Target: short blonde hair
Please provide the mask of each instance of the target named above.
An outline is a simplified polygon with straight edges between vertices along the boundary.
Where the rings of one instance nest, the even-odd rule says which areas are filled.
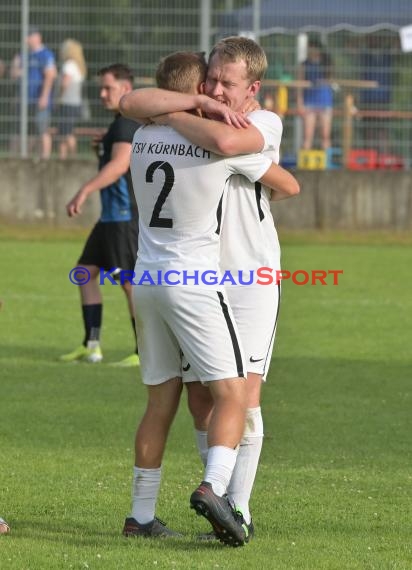
[[[201,83],[205,81],[207,66],[204,53],[188,52],[181,51],[173,53],[163,58],[158,65],[156,72],[156,83],[159,88],[185,93],[197,93]]]
[[[212,57],[217,55],[222,62],[233,62],[244,61],[246,65],[247,79],[252,82],[262,80],[268,65],[266,55],[263,49],[252,39],[241,36],[231,36],[220,40],[212,49],[209,56],[209,65]]]
[[[76,40],[69,38],[64,41],[61,46],[61,58],[63,62],[70,59],[75,61],[80,69],[81,73],[84,78],[87,76],[87,68],[84,56],[82,45]]]

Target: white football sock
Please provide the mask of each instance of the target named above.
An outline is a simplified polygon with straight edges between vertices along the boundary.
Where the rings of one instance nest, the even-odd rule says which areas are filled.
[[[206,468],[205,470],[204,481],[211,483],[214,493],[219,496],[223,496],[226,492],[236,461],[238,450],[238,448],[233,449],[223,446],[213,446],[209,448]]]
[[[196,442],[199,454],[204,467],[206,467],[207,464],[208,452],[209,451],[207,439],[207,431],[205,431],[195,430]]]
[[[133,473],[132,496],[132,508],[130,516],[135,519],[138,523],[143,524],[149,523],[154,519],[156,503],[160,487],[161,475],[161,468],[153,469],[145,469],[134,466]]]
[[[263,442],[263,421],[260,407],[248,408],[246,416],[245,430],[240,444],[235,467],[227,491],[229,498],[242,512],[246,523],[250,525],[251,517],[249,507],[249,502],[255,479]]]

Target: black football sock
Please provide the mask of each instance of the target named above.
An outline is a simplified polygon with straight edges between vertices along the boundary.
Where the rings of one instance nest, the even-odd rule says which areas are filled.
[[[86,348],[88,341],[94,341],[98,342],[100,337],[100,332],[102,320],[102,313],[103,307],[102,303],[97,304],[83,305],[82,307],[83,317],[85,332],[85,336],[83,344]]]

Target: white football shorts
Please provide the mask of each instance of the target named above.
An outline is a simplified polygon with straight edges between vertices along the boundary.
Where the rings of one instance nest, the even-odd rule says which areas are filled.
[[[192,287],[154,286],[137,286],[133,289],[136,317],[136,326],[143,383],[149,385],[158,385],[172,378],[182,376],[182,352],[186,356],[198,380],[206,382],[231,378],[245,377],[246,372],[244,355],[239,338],[239,332],[227,300],[226,292]]]
[[[280,304],[280,283],[279,285],[257,286],[239,286],[227,287],[225,291],[238,328],[246,360],[246,372],[263,375],[261,379],[265,380],[270,366],[275,337]],[[185,383],[198,380],[190,360],[185,353],[183,359],[183,379]]]

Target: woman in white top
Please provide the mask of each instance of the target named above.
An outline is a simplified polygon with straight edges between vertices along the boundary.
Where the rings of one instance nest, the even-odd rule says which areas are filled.
[[[70,155],[76,154],[77,143],[76,138],[73,133],[74,127],[81,117],[82,101],[82,86],[87,74],[87,69],[82,46],[78,41],[71,39],[66,39],[61,46],[61,56],[62,66],[60,74],[60,86],[58,132],[60,142],[59,147],[59,155],[61,159],[65,159]]]

